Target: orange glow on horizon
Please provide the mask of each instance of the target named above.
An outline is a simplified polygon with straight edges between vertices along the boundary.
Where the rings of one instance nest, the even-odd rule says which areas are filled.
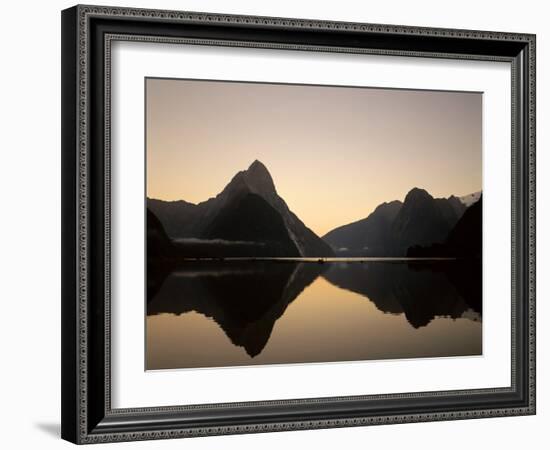
[[[159,79],[147,79],[146,96],[147,197],[169,200],[183,200],[198,203],[218,194],[238,171],[246,169],[255,159],[262,161],[272,175],[278,193],[301,220],[320,236],[337,227],[365,217],[382,202],[402,199],[412,187],[424,188],[435,197],[462,196],[482,189],[482,93],[472,93],[363,88],[354,88]]]

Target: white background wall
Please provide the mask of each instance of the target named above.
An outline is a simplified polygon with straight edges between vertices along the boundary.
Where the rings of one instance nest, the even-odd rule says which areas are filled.
[[[1,132],[0,199],[1,209],[0,232],[2,320],[0,324],[1,361],[0,380],[0,442],[3,448],[66,448],[71,445],[59,439],[60,368],[60,10],[73,5],[71,1],[11,2],[2,6],[0,89]],[[549,440],[546,431],[550,422],[550,391],[547,384],[550,353],[546,345],[550,332],[545,326],[550,310],[548,306],[549,284],[545,278],[550,268],[545,252],[550,251],[548,230],[550,226],[548,202],[545,198],[550,186],[550,177],[543,177],[550,169],[547,149],[550,144],[548,132],[550,91],[546,80],[550,79],[548,12],[543,1],[487,1],[463,0],[459,2],[390,0],[382,2],[272,0],[260,2],[251,0],[185,0],[177,1],[111,0],[105,4],[114,5],[277,16],[536,33],[538,50],[538,224],[538,416],[463,421],[203,438],[198,439],[117,444],[118,448],[177,448],[201,449],[222,447],[239,449],[316,447],[325,448],[397,448],[401,446],[426,449],[515,448],[526,445],[543,449]]]

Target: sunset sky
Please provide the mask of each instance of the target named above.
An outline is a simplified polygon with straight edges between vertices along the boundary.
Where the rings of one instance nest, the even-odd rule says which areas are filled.
[[[262,161],[271,173],[279,194],[303,222],[320,236],[338,226],[366,217],[381,202],[402,199],[412,187],[422,187],[436,197],[468,194],[482,189],[482,93],[473,93],[382,89],[157,79],[146,79],[146,127],[147,197],[168,200],[183,200],[198,203],[218,194],[238,171],[246,169],[255,159]]]

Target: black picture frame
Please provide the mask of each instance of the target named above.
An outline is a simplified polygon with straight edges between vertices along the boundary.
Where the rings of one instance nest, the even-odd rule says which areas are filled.
[[[278,18],[227,15],[79,5],[62,11],[62,438],[78,444],[243,433],[535,414],[535,35],[524,34]],[[483,389],[287,400],[226,404],[118,409],[111,408],[110,360],[110,141],[109,112],[110,90],[110,42],[121,39],[166,42],[192,42],[198,45],[216,45],[338,52],[499,61],[509,61],[512,68],[512,174],[512,210],[510,214],[512,226],[512,361],[511,386]]]

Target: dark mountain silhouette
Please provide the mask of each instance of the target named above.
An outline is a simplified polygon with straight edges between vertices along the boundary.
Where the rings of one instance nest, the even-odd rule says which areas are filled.
[[[473,193],[459,197],[458,197],[461,202],[467,207],[471,206],[473,204],[478,201],[482,194],[481,190]]]
[[[173,260],[177,258],[178,250],[172,243],[158,218],[147,208],[146,215],[146,231],[147,235],[146,246],[147,256],[146,260],[147,268],[147,293],[148,297],[154,295],[161,286],[157,281],[161,281],[171,271]]]
[[[253,242],[262,242],[271,249],[270,254],[274,256],[300,256],[298,248],[291,239],[280,214],[257,194],[249,193],[236,199],[230,204],[225,206],[223,210],[219,212],[215,220],[211,222],[202,235],[208,239],[221,239],[231,241],[244,241],[249,240]]]
[[[408,249],[407,256],[414,257],[443,257],[447,256],[458,257],[481,258],[482,254],[482,196],[480,196],[478,201],[472,204],[465,212],[460,219],[442,242],[426,246],[413,246]]]
[[[167,257],[173,253],[174,249],[170,240],[163,226],[154,213],[147,209],[146,223],[147,225],[147,252],[148,258],[157,259]]]
[[[259,256],[333,256],[333,250],[302,222],[288,207],[285,202],[277,193],[273,180],[266,167],[256,159],[248,169],[237,173],[223,191],[215,197],[196,205],[181,201],[177,202],[166,202],[148,198],[148,206],[159,218],[171,238],[179,241],[181,246],[185,246],[190,240],[196,250],[197,240],[201,241],[201,248],[205,247],[208,240],[217,239],[216,247],[221,246],[220,240],[242,243],[248,250],[234,243],[228,256]]]
[[[447,222],[447,224],[451,229],[463,215],[467,208],[456,196],[452,195],[448,198],[436,198],[435,201],[444,218]]]
[[[396,201],[385,203],[376,208],[374,212],[365,219],[335,229],[323,237],[333,248],[339,256],[405,256],[409,247],[416,245],[424,246],[437,242],[442,242],[463,214],[466,208],[462,202],[456,197],[434,199],[427,191],[414,187],[407,195],[403,203]]]
[[[385,256],[387,253],[387,249],[391,248],[392,242],[391,226],[402,205],[401,201],[393,201],[388,203],[384,203],[380,205],[366,218],[337,228],[323,236],[323,239],[333,247],[339,256]]]
[[[437,242],[442,242],[461,216],[456,211],[458,199],[454,202],[447,199],[434,199],[427,191],[414,187],[407,195],[403,204],[392,225],[392,230],[394,250],[397,255],[405,255],[408,248],[414,245],[428,245]]]
[[[481,195],[478,201],[469,207],[451,231],[448,236],[445,244],[451,249],[454,255],[461,256],[470,256],[481,257],[482,253],[482,212],[483,208]]]
[[[329,269],[322,276],[331,283],[341,288],[346,289],[364,296],[374,303],[377,308],[383,312],[393,314],[404,314],[408,322],[415,328],[426,326],[436,317],[448,317],[456,319],[462,317],[481,317],[481,271],[479,266],[451,261],[443,262],[434,263],[418,262],[405,263],[380,262],[359,264],[353,263],[331,264]]]
[[[147,208],[153,212],[157,217],[161,218],[167,234],[172,238],[185,238],[194,237],[196,234],[193,228],[198,218],[201,214],[202,207],[182,200],[174,201],[166,201],[147,198]]]
[[[222,329],[234,344],[243,347],[250,357],[260,354],[267,342],[277,319],[282,316],[289,304],[326,269],[326,265],[290,262],[234,261],[229,265],[225,263],[203,261],[194,263],[189,261],[181,272],[176,271],[161,281],[154,281],[155,285],[162,285],[161,289],[148,297],[147,314],[152,315],[164,313],[181,314],[191,311],[195,311],[213,319]]]

